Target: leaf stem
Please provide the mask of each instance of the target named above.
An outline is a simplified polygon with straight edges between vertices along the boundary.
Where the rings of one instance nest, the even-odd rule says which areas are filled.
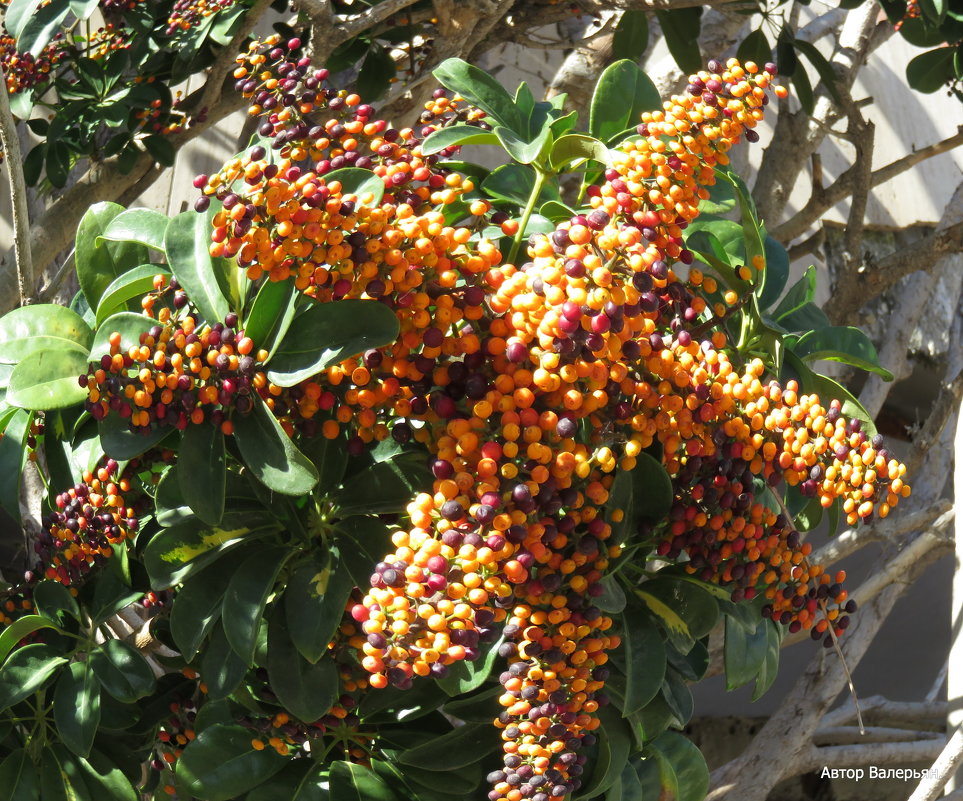
[[[526,233],[527,226],[536,204],[541,194],[541,192],[548,174],[537,166],[533,165],[536,172],[536,176],[532,191],[522,215],[519,228],[506,261],[506,263],[514,264]]]

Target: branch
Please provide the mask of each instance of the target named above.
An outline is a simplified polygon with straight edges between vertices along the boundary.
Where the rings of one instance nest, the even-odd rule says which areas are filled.
[[[875,725],[900,724],[911,721],[920,725],[931,725],[942,730],[948,705],[945,701],[915,702],[892,701],[882,696],[877,695],[861,700],[860,708],[867,721],[872,721]],[[825,727],[833,727],[840,726],[855,719],[855,709],[850,698],[841,707],[825,715],[822,722]]]
[[[0,69],[0,142],[9,174],[11,202],[13,215],[14,247],[19,301],[21,305],[27,305],[33,302],[34,296],[35,273],[30,240],[30,228],[26,187],[23,170],[23,160],[15,121],[12,114],[4,74]]]
[[[787,243],[801,235],[827,211],[850,195],[854,190],[856,172],[854,164],[841,175],[827,188],[814,188],[809,200],[803,208],[787,221],[775,227],[771,233],[780,242]],[[941,141],[917,150],[871,173],[870,188],[875,188],[928,159],[949,151],[963,144],[963,125],[956,134]]]
[[[826,767],[857,767],[869,764],[878,765],[896,765],[917,762],[928,762],[938,756],[947,739],[943,736],[938,739],[929,739],[915,742],[879,743],[818,748],[814,746],[809,747],[794,766],[791,774],[783,775],[798,775]]]
[[[914,729],[883,727],[866,727],[863,734],[856,726],[821,727],[813,736],[813,744],[819,747],[842,745],[903,742],[915,739],[934,740],[945,742],[945,736],[939,732],[921,731]]]
[[[963,251],[963,220],[930,235],[900,251],[888,255],[877,261],[868,259],[866,264],[854,270],[848,270],[841,274],[825,309],[830,319],[838,324],[850,318],[868,302],[896,284],[902,278],[914,272],[930,269],[938,264],[942,256]]]
[[[963,762],[963,727],[958,727],[934,763],[928,775],[920,783],[908,801],[933,801],[940,796],[943,788]]]

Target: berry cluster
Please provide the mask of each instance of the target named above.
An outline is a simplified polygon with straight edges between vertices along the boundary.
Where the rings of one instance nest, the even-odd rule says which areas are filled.
[[[121,352],[122,336],[115,331],[110,338],[110,352],[91,364],[90,372],[79,379],[80,385],[88,389],[87,409],[96,420],[103,419],[111,411],[130,421],[131,431],[146,432],[157,426],[171,426],[179,429],[208,420],[228,434],[232,432],[231,413],[247,414],[253,406],[253,394],[263,389],[267,395],[271,390],[258,360],[267,358],[265,353],[255,353],[252,340],[236,330],[237,318],[232,312],[224,322],[196,327],[194,317],[188,315],[156,324],[140,336],[140,343]],[[188,303],[186,294],[172,281],[174,308],[184,308]],[[164,277],[159,275],[154,285],[162,290]],[[144,305],[149,305],[154,296],[146,296]]]
[[[51,80],[52,74],[56,68],[67,56],[63,34],[57,33],[51,42],[42,49],[39,55],[19,52],[16,47],[16,40],[4,31],[0,37],[0,63],[4,74],[7,91],[11,94],[17,94],[41,87]]]
[[[187,31],[199,25],[204,19],[234,6],[236,0],[175,0],[174,4],[168,19],[166,32],[168,36],[173,36],[180,32]]]
[[[121,544],[138,530],[138,520],[134,509],[126,505],[122,492],[130,487],[128,481],[117,477],[118,463],[112,459],[94,473],[84,474],[84,481],[55,497],[56,512],[51,513],[47,528],[42,532],[34,547],[40,562],[37,572],[42,569],[46,578],[56,580],[65,585],[74,584],[113,554],[112,546]]]
[[[320,433],[332,439],[348,428],[350,452],[387,437],[423,443],[432,454],[433,487],[413,499],[363,597],[351,606],[348,627],[359,625],[364,635],[345,633],[373,687],[409,687],[418,676],[443,676],[453,663],[477,657],[500,625],[505,634],[500,717],[505,768],[492,774],[491,801],[557,801],[579,787],[584,745],[591,744],[606,675],[607,653],[620,642],[610,620],[593,603],[610,563],[623,549],[611,534],[626,512],[608,505],[614,476],[634,468],[644,449],[660,453],[676,493],[670,516],[649,532],[660,557],[676,559],[701,578],[729,588],[735,601],[766,594],[766,614],[796,630],[841,634],[854,607],[839,584],[806,559],[810,551],[787,518],[770,512],[758,495],[783,481],[827,506],[840,501],[850,523],[882,515],[909,493],[902,466],[841,415],[839,406],[764,379],[765,366],[756,359],[738,371],[729,360],[723,322],[747,301],[694,268],[683,237],[733,143],[759,139],[754,130],[768,101],[775,66],[713,61],[659,111],[645,113],[635,135],[619,146],[601,183],[588,189],[590,209],[529,240],[514,264],[476,229],[488,222],[512,236],[518,227],[484,201],[465,202],[460,224],[445,218],[444,209],[474,187],[468,179],[421,152],[416,133],[391,129],[356,98],[330,91],[305,60],[288,57],[276,37],[252,48],[235,75],[280,160],[273,164],[261,145],[211,178],[200,176],[200,211],[216,196],[224,207],[215,217],[212,253],[237,256],[252,278],[288,279],[318,303],[369,297],[396,311],[402,330],[395,342],[332,367],[291,391],[303,419],[330,410]],[[348,165],[368,167],[385,185],[383,201],[347,193],[327,172]],[[422,137],[457,118],[483,125],[483,116],[439,92],[426,107]],[[766,264],[760,256],[738,272],[751,285]],[[337,115],[323,125],[310,118],[321,107]]]

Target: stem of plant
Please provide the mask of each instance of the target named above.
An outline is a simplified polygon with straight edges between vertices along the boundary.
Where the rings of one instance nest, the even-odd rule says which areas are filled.
[[[548,174],[535,165],[536,176],[532,192],[529,198],[520,221],[520,226],[514,240],[506,261],[507,263],[514,264],[523,241],[525,237],[528,223],[536,205]]]

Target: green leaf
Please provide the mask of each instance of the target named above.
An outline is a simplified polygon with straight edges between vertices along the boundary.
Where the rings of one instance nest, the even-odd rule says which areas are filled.
[[[119,461],[127,461],[140,455],[157,445],[169,436],[175,429],[164,426],[159,426],[151,431],[146,435],[131,431],[129,419],[123,418],[118,414],[109,414],[97,424],[99,441],[104,454]]]
[[[771,47],[764,32],[761,28],[754,28],[739,45],[736,56],[743,65],[748,61],[754,62],[761,68],[771,60]]]
[[[617,60],[626,59],[636,62],[640,60],[647,47],[649,38],[649,29],[647,15],[644,9],[633,9],[624,11],[614,31],[612,49],[612,57]]]
[[[805,68],[799,64],[792,77],[792,86],[803,110],[808,115],[812,115],[815,107],[815,101],[812,88],[811,83]]]
[[[0,439],[0,505],[15,522],[20,522],[20,508],[19,501],[22,473],[27,457],[25,442],[33,415],[25,410],[17,409],[11,413],[7,412],[8,416],[3,435]]]
[[[777,321],[797,310],[807,303],[812,302],[815,297],[816,289],[816,270],[814,266],[810,266],[799,280],[791,286],[772,313],[772,318]]]
[[[627,763],[633,740],[632,733],[628,724],[617,711],[608,706],[599,709],[598,716],[602,724],[596,732],[599,739],[598,755],[590,779],[584,788],[580,790],[576,798],[589,799],[606,792],[619,778]]]
[[[181,495],[193,511],[203,522],[213,525],[219,523],[224,513],[226,489],[226,469],[224,436],[220,429],[209,422],[190,425],[184,430],[178,454],[178,473]]]
[[[644,583],[644,589],[636,589],[636,594],[660,621],[665,629],[670,643],[682,654],[688,653],[695,641],[710,631],[718,616],[718,606],[710,593],[691,583],[668,578],[656,578]]]
[[[189,793],[206,801],[229,801],[266,781],[284,767],[287,761],[270,748],[258,751],[251,746],[251,731],[239,726],[216,724],[202,731],[195,740],[188,744],[177,763],[176,774]]]
[[[81,621],[79,605],[68,589],[58,581],[50,580],[45,580],[38,583],[34,588],[33,599],[36,610],[39,614],[56,623],[62,622],[64,611],[76,620]]]
[[[208,696],[211,701],[219,701],[231,695],[238,687],[249,670],[243,659],[230,647],[222,623],[218,622],[214,627],[209,641],[205,647],[201,656],[200,670],[208,690]]]
[[[380,99],[389,88],[391,80],[395,77],[397,69],[395,62],[386,48],[376,42],[372,42],[364,59],[356,81],[356,91],[370,102]]]
[[[223,553],[245,542],[254,541],[259,537],[278,530],[280,526],[274,518],[266,513],[247,512],[227,512],[219,526],[208,526],[192,519],[163,530],[151,539],[144,550],[143,559],[154,589],[164,589],[181,582],[216,559]]]
[[[510,129],[500,126],[496,126],[493,131],[505,151],[517,162],[525,164],[541,163],[543,154],[552,138],[551,129],[547,126],[543,127],[534,138],[530,141],[519,136]]]
[[[16,364],[35,351],[77,347],[89,349],[93,339],[93,333],[81,316],[66,307],[54,304],[38,304],[17,308],[0,318],[0,363]]]
[[[254,474],[266,487],[281,494],[299,496],[310,492],[318,482],[318,474],[316,468],[297,448],[261,400],[257,398],[251,412],[246,415],[236,415],[234,421],[235,427],[234,436],[244,461]]]
[[[237,654],[249,665],[253,664],[255,647],[257,642],[258,629],[269,596],[272,592],[281,569],[294,553],[288,546],[268,546],[256,550],[240,566],[230,580],[223,601],[222,622],[228,641]]]
[[[814,303],[808,302],[793,311],[787,313],[778,319],[778,323],[789,331],[809,331],[831,326],[831,324],[825,313]]]
[[[751,628],[727,614],[725,624],[724,660],[726,677],[726,690],[732,690],[744,685],[756,678],[763,666],[765,660],[768,640],[767,620],[758,615],[755,621],[755,627]]]
[[[4,801],[40,801],[40,784],[37,769],[29,755],[24,749],[18,748],[8,754],[0,765],[0,787],[4,788]]]
[[[678,795],[672,796],[680,801],[703,801],[709,788],[709,771],[702,753],[688,738],[676,732],[665,732],[648,746],[658,751],[670,765],[675,776]]]
[[[135,242],[159,251],[164,251],[164,239],[166,229],[170,221],[167,216],[157,211],[145,208],[134,208],[121,212],[109,222],[101,235],[101,239],[125,242]]]
[[[782,293],[788,279],[790,266],[788,252],[780,243],[771,236],[766,235],[763,243],[765,260],[765,268],[756,290],[760,308],[766,309],[772,306]]]
[[[19,618],[7,626],[0,634],[0,666],[4,663],[10,653],[21,640],[34,632],[45,628],[60,631],[60,629],[46,618],[39,615],[31,614]]]
[[[343,563],[357,586],[366,587],[374,565],[390,550],[391,542],[389,530],[385,523],[379,518],[359,515],[342,518],[335,529],[340,556]]]
[[[59,349],[33,351],[30,356],[15,367],[10,377],[5,401],[10,405],[33,410],[49,410],[67,408],[81,403],[87,398],[87,390],[78,384],[78,377],[88,371],[88,350],[79,344]]]
[[[584,134],[568,134],[556,140],[551,148],[550,163],[553,170],[557,170],[572,163],[590,159],[607,165],[611,163],[610,155],[607,147],[599,140]]]
[[[16,35],[16,42],[17,50],[21,53],[30,53],[38,57],[51,40],[69,12],[69,5],[62,0],[35,7],[35,10],[24,23]]]
[[[52,646],[45,644],[30,644],[13,651],[0,670],[0,711],[5,710],[30,696],[47,685],[67,662]]]
[[[815,392],[820,398],[821,403],[828,407],[830,400],[835,399],[840,400],[843,415],[850,419],[857,419],[861,421],[862,429],[870,438],[876,435],[877,431],[875,422],[855,396],[837,382],[827,377],[809,371],[801,383],[803,391],[809,393]]]
[[[459,770],[477,762],[496,749],[498,745],[497,739],[490,725],[478,723],[470,723],[459,727],[441,736],[402,752],[397,760],[399,764],[431,771],[442,772]]]
[[[228,302],[229,288],[222,271],[216,268],[209,251],[211,228],[208,216],[190,210],[177,215],[169,224],[165,231],[164,244],[169,266],[180,284],[205,320],[211,324],[223,320],[231,310]]]
[[[322,495],[326,495],[335,490],[343,480],[348,463],[349,457],[346,445],[346,437],[343,433],[333,440],[322,436],[302,440],[302,451],[316,467],[319,475],[318,490]]]
[[[141,140],[146,150],[157,163],[163,166],[168,167],[173,165],[176,157],[176,151],[170,140],[165,136],[161,134],[158,134],[145,137]]]
[[[93,671],[105,691],[122,703],[130,704],[150,694],[155,688],[155,679],[152,669],[141,654],[131,645],[121,640],[111,639],[103,643],[90,652],[89,661]]]
[[[64,744],[74,753],[80,756],[87,756],[90,752],[100,720],[100,686],[93,672],[90,661],[71,663],[62,674],[56,685],[53,700],[54,717],[58,733]]]
[[[313,664],[322,658],[344,615],[345,606],[355,582],[339,555],[337,548],[332,548],[329,559],[325,560],[319,554],[312,554],[295,568],[290,577],[284,595],[284,601],[288,632],[293,643],[302,656]]]
[[[169,279],[171,274],[163,266],[148,264],[136,267],[122,274],[112,281],[104,291],[97,308],[96,321],[98,328],[110,317],[128,309],[131,301],[144,295],[153,290],[154,276],[159,275],[164,275]],[[151,325],[155,324],[154,320],[137,314]]]
[[[819,75],[826,89],[837,105],[841,100],[836,82],[836,75],[831,64],[812,43],[797,38],[794,41],[795,49],[811,63]]]
[[[484,657],[471,661],[462,661],[451,665],[448,676],[435,680],[440,688],[450,697],[460,697],[482,686],[491,674],[498,656],[498,649],[504,639],[500,638],[496,642],[485,645],[486,650]]]
[[[709,192],[709,198],[701,202],[699,206],[700,214],[720,215],[725,214],[735,208],[736,202],[736,197],[732,185],[727,182],[718,180],[708,188]]]
[[[245,336],[251,338],[257,348],[263,348],[272,353],[285,335],[293,319],[296,307],[295,302],[299,294],[295,289],[293,280],[275,282],[268,280],[260,287],[245,322]]]
[[[491,131],[482,129],[474,125],[462,124],[457,124],[438,129],[427,136],[422,144],[422,151],[424,155],[431,155],[451,147],[475,144],[490,144],[495,145],[499,144],[498,137]]]
[[[293,386],[334,364],[357,355],[369,349],[383,347],[394,341],[399,333],[399,322],[394,312],[382,303],[371,300],[343,300],[315,305],[295,318],[272,358],[268,378],[281,387]]]
[[[199,651],[204,640],[213,628],[221,614],[223,598],[229,582],[246,555],[246,550],[241,548],[231,552],[191,577],[180,589],[175,597],[170,620],[171,636],[186,660],[190,662]]]
[[[662,29],[666,44],[671,54],[682,71],[687,74],[698,72],[702,66],[703,59],[699,49],[698,40],[701,27],[702,8],[681,8],[669,11],[657,10],[656,14]]]
[[[340,681],[336,664],[332,658],[320,659],[313,664],[302,657],[292,640],[282,614],[273,614],[268,629],[268,656],[267,667],[270,684],[283,708],[301,720],[309,723],[319,719],[330,710],[339,697]]]
[[[370,193],[374,199],[364,204],[372,209],[379,206],[383,197],[385,189],[383,179],[378,176],[370,170],[352,167],[334,170],[325,174],[325,180],[328,184],[337,179],[342,185],[342,194],[354,194],[359,200],[365,195]]]
[[[460,95],[470,104],[476,106],[487,114],[491,121],[509,128],[519,135],[526,135],[527,128],[512,98],[497,80],[482,70],[469,64],[461,59],[451,58],[442,63],[431,72],[443,87]]]
[[[126,311],[122,311],[111,315],[99,323],[91,347],[91,360],[99,360],[100,356],[109,353],[111,348],[109,340],[113,333],[117,333],[121,335],[120,350],[124,354],[132,347],[138,347],[141,343],[141,336],[156,324],[155,320],[143,314]]]
[[[430,475],[423,454],[416,452],[404,452],[389,460],[373,464],[345,482],[339,490],[329,495],[329,501],[337,506],[341,515],[378,514],[402,511],[413,495],[430,481]]]
[[[123,206],[110,202],[99,202],[90,207],[81,220],[77,231],[75,259],[77,277],[85,298],[92,309],[96,309],[105,290],[117,277],[135,266],[149,262],[148,250],[141,244],[129,242],[111,242],[102,238],[110,223],[124,211]]]
[[[271,777],[269,781],[250,791],[246,797],[246,801],[329,801],[330,797],[327,785],[326,769],[312,760],[297,760],[289,764],[279,773]]]
[[[778,35],[776,47],[776,62],[778,69],[778,74],[786,78],[793,77],[798,67],[798,57],[795,50],[793,33],[788,23],[784,23]]]
[[[101,754],[95,752],[86,758],[80,758],[76,760],[87,786],[91,789],[92,801],[138,801],[138,796],[131,783],[119,766],[114,764]]]
[[[82,21],[88,18],[98,6],[99,0],[70,0],[69,5],[70,10],[78,20]]]
[[[41,756],[40,778],[41,786],[40,798],[44,801],[94,801],[90,796],[88,788],[77,764],[71,754],[57,744],[44,749]]]
[[[528,166],[512,163],[498,166],[481,184],[482,191],[490,197],[498,201],[507,201],[524,207],[527,203],[530,196],[534,190],[536,175],[534,169]],[[536,205],[541,205],[550,201],[560,202],[561,198],[556,187],[553,182],[546,181]]]
[[[694,704],[688,684],[679,673],[670,666],[667,671],[661,694],[669,709],[670,714],[675,720],[676,728],[684,728],[691,718],[694,708]]]
[[[630,471],[619,471],[613,483],[608,506],[624,510],[622,520],[614,525],[613,534],[623,542],[629,541],[637,534],[640,524],[644,521],[658,521],[667,514],[672,503],[673,493],[671,482],[663,465],[647,453],[641,452],[636,458],[636,466]]]
[[[782,636],[780,628],[772,620],[766,620],[767,644],[766,657],[762,664],[752,697],[752,701],[758,700],[771,686],[775,679],[778,672],[779,658]]]
[[[803,334],[792,348],[793,352],[805,362],[824,360],[842,362],[879,375],[886,381],[893,381],[893,374],[879,365],[876,349],[869,337],[860,329],[847,326],[832,326]]]
[[[661,687],[666,668],[666,652],[661,633],[658,628],[643,611],[637,601],[633,600],[623,616],[626,672],[626,683],[623,715],[628,716],[641,709],[654,697]]]
[[[922,12],[923,18],[933,26],[937,26],[941,25],[945,18],[947,13],[947,4],[946,0],[919,0],[919,6]]]
[[[589,133],[602,142],[609,143],[625,129],[634,128],[640,121],[640,116],[643,111],[661,108],[661,98],[653,82],[634,62],[624,59],[608,66],[599,77],[591,100],[589,126]]]

